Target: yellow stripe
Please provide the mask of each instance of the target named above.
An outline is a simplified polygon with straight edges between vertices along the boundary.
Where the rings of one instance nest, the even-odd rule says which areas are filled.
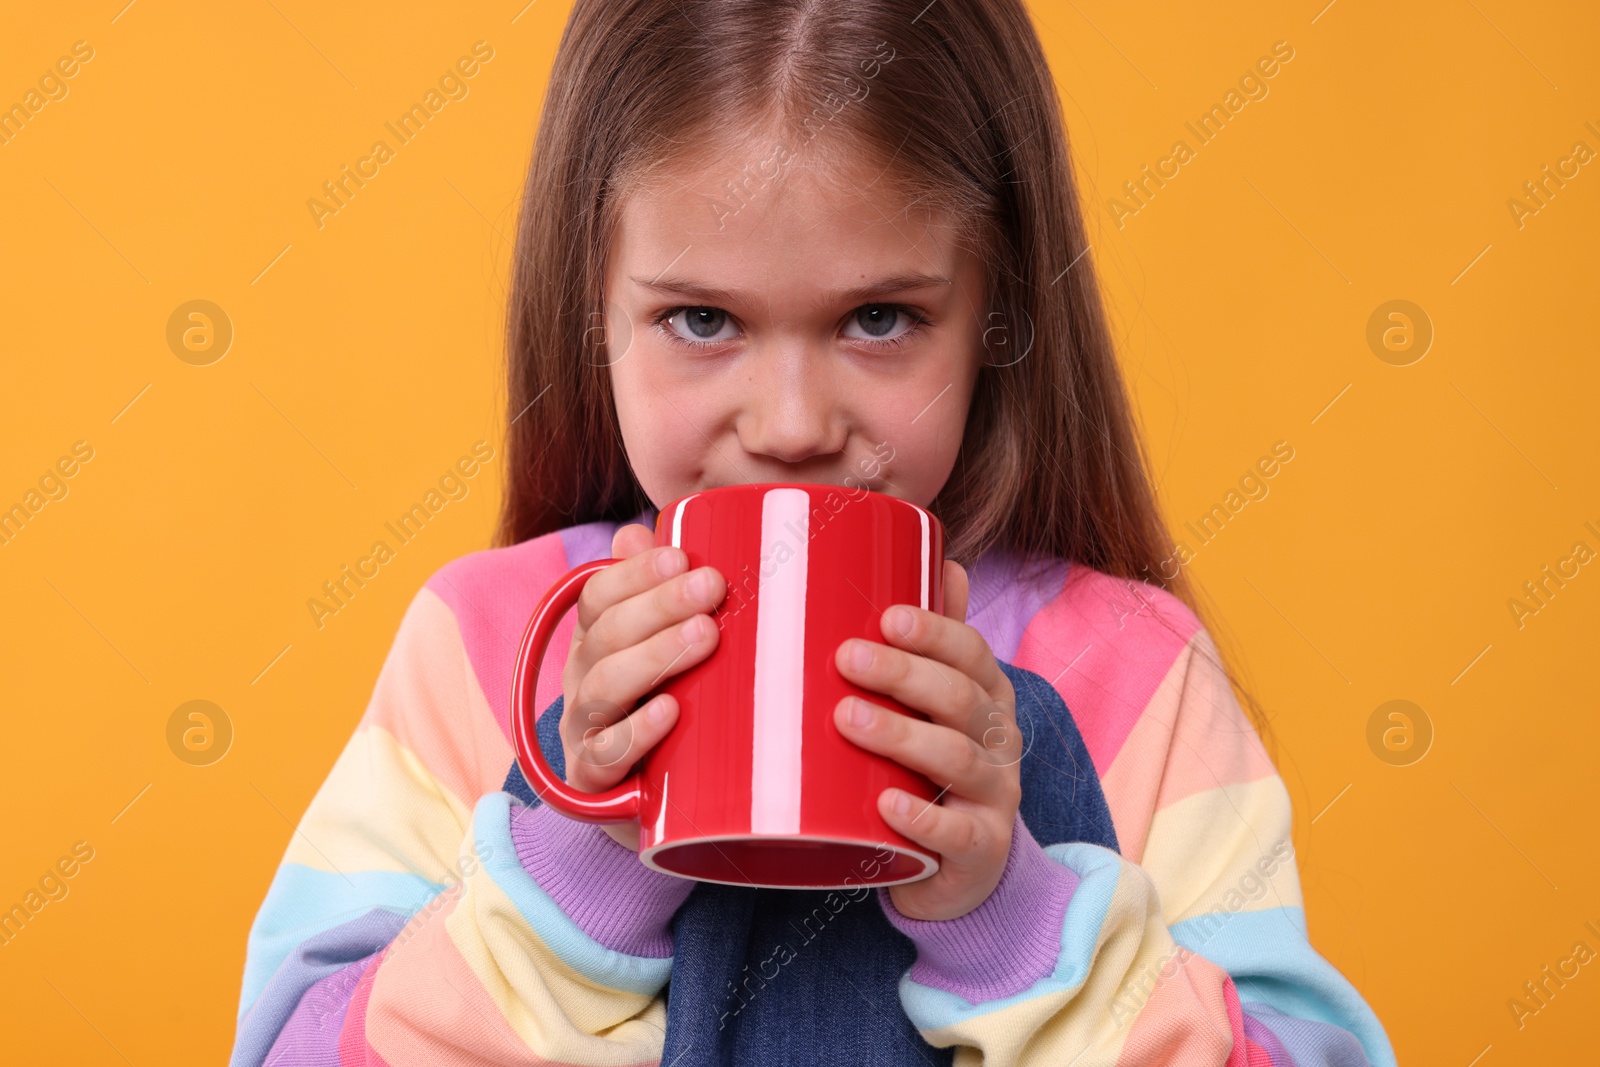
[[[332,872],[381,871],[411,873],[441,884],[460,878],[454,867],[459,845],[471,823],[471,811],[438,782],[418,758],[381,727],[369,725],[356,730],[308,808],[286,851],[284,861]]]
[[[1142,864],[1158,888],[1169,926],[1220,908],[1234,912],[1304,906],[1292,851],[1290,803],[1281,778],[1273,777],[1206,790],[1158,811],[1152,823]]]
[[[465,647],[459,622],[446,602],[426,586],[418,592],[406,616],[361,721],[363,725],[380,724],[422,760],[436,779],[469,808],[483,795],[500,789],[513,758],[509,741],[495,718]]]
[[[446,930],[469,967],[515,1031],[536,1055],[558,1062],[610,1067],[644,1063],[659,1058],[666,1024],[665,998],[616,990],[596,984],[575,973],[543,943],[512,902],[484,869],[467,879],[464,897],[446,921]]]
[[[960,1067],[1004,1067],[1015,1064],[1074,1063],[1081,1065],[1114,1063],[1127,1038],[1138,1007],[1131,1000],[1126,1012],[1114,1012],[1113,1000],[1126,992],[1130,978],[1148,967],[1159,969],[1160,957],[1174,946],[1157,912],[1151,884],[1137,867],[1123,861],[1087,978],[1076,990],[1064,990],[1024,1000],[955,1025],[923,1033],[933,1046],[961,1045],[953,1062]]]

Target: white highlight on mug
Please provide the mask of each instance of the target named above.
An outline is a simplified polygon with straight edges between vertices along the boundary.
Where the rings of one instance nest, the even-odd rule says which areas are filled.
[[[921,577],[920,608],[929,609],[930,561],[931,535],[929,513],[919,508],[918,512],[921,523]]]
[[[770,568],[762,567],[759,575],[754,669],[751,833],[796,834],[800,831],[801,754],[804,692],[804,650],[810,507],[810,493],[797,488],[776,488],[763,494],[759,559],[770,560],[780,543],[787,545],[786,525],[800,534],[799,545],[790,558]]]
[[[653,834],[653,843],[658,843],[666,837],[666,819],[668,808],[668,790],[670,771],[665,771],[662,778],[660,807]]]
[[[673,517],[671,543],[673,547],[681,547],[681,528],[683,516],[688,503],[700,494],[696,493],[686,498],[676,508]]]

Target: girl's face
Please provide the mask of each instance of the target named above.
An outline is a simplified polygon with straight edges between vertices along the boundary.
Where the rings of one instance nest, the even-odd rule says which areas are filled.
[[[877,168],[818,168],[794,158],[775,180],[763,181],[775,153],[769,148],[744,159],[729,155],[678,180],[640,188],[625,198],[605,275],[607,355],[623,440],[633,472],[656,507],[705,488],[756,482],[793,482],[863,486],[927,506],[945,483],[958,453],[981,357],[983,279],[980,261],[958,247],[954,225],[942,217],[906,207]]]

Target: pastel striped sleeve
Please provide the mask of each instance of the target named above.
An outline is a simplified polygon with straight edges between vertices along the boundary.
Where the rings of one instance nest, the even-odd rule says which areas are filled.
[[[1001,884],[981,907],[955,920],[925,923],[900,916],[884,893],[885,913],[917,945],[917,960],[899,984],[902,1007],[931,1045],[957,1047],[956,1065],[1039,1065],[1073,1063],[1224,1065],[1228,1067],[1393,1067],[1394,1055],[1378,1019],[1345,978],[1314,951],[1307,938],[1291,836],[1288,793],[1233,694],[1208,634],[1173,597],[1165,613],[1190,619],[1188,627],[1162,627],[1165,638],[1119,617],[1098,633],[1067,626],[1064,618],[1047,619],[1024,635],[1015,662],[1050,678],[1074,661],[1089,673],[1058,688],[1083,730],[1111,807],[1123,853],[1081,842],[1039,846],[1019,818]],[[1136,711],[1118,724],[1115,703],[1137,692]],[[1109,645],[1090,658],[1085,643]],[[1127,646],[1147,638],[1154,649]]]
[[[1309,940],[1293,842],[1291,799],[1255,730],[1239,706],[1210,635],[1198,628],[1124,745],[1129,770],[1159,753],[1163,763],[1155,807],[1138,861],[1160,896],[1163,920],[1173,944],[1164,954],[1196,963],[1181,970],[1221,976],[1239,1015],[1233,1027],[1272,1064],[1392,1066],[1396,1059],[1380,1021],[1349,981],[1314,949]],[[1138,1009],[1145,1023],[1130,1022],[1130,1042],[1147,1041],[1171,1012],[1164,1007],[1169,973],[1178,969],[1165,963],[1132,975],[1125,1006]],[[1108,793],[1121,784],[1114,766]]]
[[[492,707],[479,680],[485,655],[471,656],[459,617],[482,606],[493,627],[532,608],[521,596],[499,604],[477,599],[473,581],[495,582],[498,569],[450,566],[418,593],[405,614],[364,716],[300,820],[250,932],[232,1067],[468,1062],[589,1065],[641,1064],[659,1059],[665,1022],[663,988],[672,968],[668,921],[693,884],[649,870],[596,826],[568,821],[542,805],[530,808],[499,788],[512,758],[500,708]],[[536,591],[567,565],[555,536],[499,552],[521,553],[514,571]]]

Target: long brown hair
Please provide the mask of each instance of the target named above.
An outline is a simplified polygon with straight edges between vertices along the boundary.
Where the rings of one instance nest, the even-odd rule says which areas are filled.
[[[776,114],[794,145],[843,143],[880,160],[913,200],[952,212],[981,249],[988,270],[984,354],[957,465],[930,507],[947,528],[947,556],[966,566],[995,544],[1029,557],[1055,557],[1166,589],[1199,614],[1199,606],[1158,511],[1087,248],[1055,83],[1022,0],[576,0],[556,56],[521,205],[508,323],[507,488],[495,543],[508,546],[576,523],[629,519],[651,505],[627,462],[606,367],[602,279],[619,200],[631,183],[707,139]],[[1260,728],[1261,709],[1236,685]]]

